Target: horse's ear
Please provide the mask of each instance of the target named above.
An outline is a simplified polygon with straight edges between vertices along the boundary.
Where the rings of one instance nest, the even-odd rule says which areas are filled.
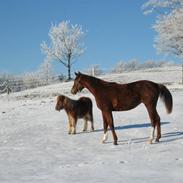
[[[81,72],[77,72],[79,73],[75,72],[76,77],[77,76],[81,75]]]
[[[75,72],[75,75],[78,76],[78,73]]]

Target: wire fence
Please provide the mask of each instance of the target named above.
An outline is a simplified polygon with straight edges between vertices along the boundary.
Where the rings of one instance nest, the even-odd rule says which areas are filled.
[[[29,78],[20,78],[9,77],[11,76],[4,78],[0,78],[0,94],[5,93],[10,94],[12,92],[16,92],[25,90],[47,85],[56,83],[65,81],[64,80],[64,76],[60,75],[55,75],[57,76],[52,76],[48,78],[48,77],[41,78],[37,77]]]

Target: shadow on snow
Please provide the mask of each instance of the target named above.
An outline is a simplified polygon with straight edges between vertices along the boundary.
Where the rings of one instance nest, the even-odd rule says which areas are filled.
[[[160,143],[176,141],[177,140],[183,139],[183,132],[178,131],[176,132],[171,132],[162,134],[162,138],[160,139]],[[141,124],[134,124],[130,125],[116,126],[115,129],[116,130],[134,129],[143,128],[147,128],[151,127],[151,124],[149,123],[145,123]],[[138,143],[147,142],[149,138],[150,137],[145,137],[141,138],[133,138],[125,140],[120,141],[119,139],[118,143],[120,144],[129,143]],[[170,124],[170,122],[161,122],[161,125],[166,125]],[[93,132],[103,132],[103,129],[97,129]],[[94,133],[92,132],[80,132],[83,133]],[[105,142],[108,143],[113,143],[112,141],[110,142]]]

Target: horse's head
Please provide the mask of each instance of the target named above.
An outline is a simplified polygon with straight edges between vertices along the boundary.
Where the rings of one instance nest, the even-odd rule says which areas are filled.
[[[61,95],[57,97],[57,102],[55,107],[56,108],[54,109],[59,111],[63,109],[64,108],[64,104],[65,96]]]
[[[79,72],[74,74],[76,75],[76,77],[74,81],[73,88],[72,86],[71,92],[72,94],[76,94],[78,92],[82,91],[84,87],[81,83],[81,73]]]

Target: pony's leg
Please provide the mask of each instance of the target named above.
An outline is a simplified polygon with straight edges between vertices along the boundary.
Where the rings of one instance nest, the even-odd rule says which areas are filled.
[[[91,123],[91,130],[94,131],[94,123],[92,110],[91,110],[88,115],[88,118]]]
[[[72,120],[70,115],[68,115],[68,134],[71,134],[72,130]]]
[[[87,131],[88,125],[87,118],[84,118],[84,124],[83,131]]]
[[[111,129],[114,141],[114,143],[113,141],[114,145],[117,145],[117,141],[118,139],[115,131],[114,126],[113,120],[112,111],[105,111],[107,112],[103,112],[103,114],[105,117],[106,121],[110,128]]]
[[[77,119],[73,117],[72,118],[72,134],[76,134],[76,129]]]
[[[93,121],[89,121],[91,122],[91,131],[94,131],[94,125]]]

